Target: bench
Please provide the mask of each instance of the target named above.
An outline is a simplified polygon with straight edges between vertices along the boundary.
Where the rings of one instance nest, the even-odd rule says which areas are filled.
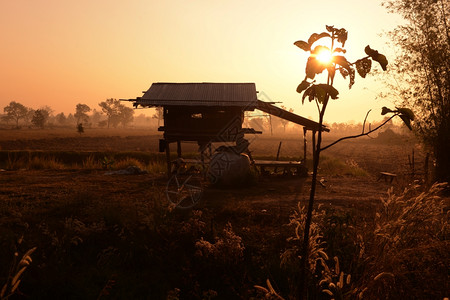
[[[391,184],[393,181],[397,176],[397,175],[392,173],[386,172],[381,172],[380,171],[379,176],[377,180],[378,181],[383,178],[386,183],[389,179],[389,181]]]
[[[255,160],[254,165],[259,168],[262,175],[267,175],[271,173],[266,168],[273,169],[273,174],[280,170],[285,174],[295,174],[299,176],[304,176],[306,173],[306,169],[303,163],[299,161],[281,161],[261,160]]]

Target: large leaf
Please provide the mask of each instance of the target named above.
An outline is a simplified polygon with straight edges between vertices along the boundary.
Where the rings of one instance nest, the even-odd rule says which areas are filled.
[[[349,88],[350,90],[352,86],[353,86],[355,82],[355,70],[352,68],[350,68],[349,73],[350,80],[349,83]]]
[[[327,92],[326,94],[326,90],[319,85],[314,85],[315,95],[314,95],[318,102],[322,104],[326,98]]]
[[[302,97],[302,103],[304,103],[305,98],[308,97],[308,100],[311,101],[315,99],[320,103],[322,103],[327,99],[327,95],[328,95],[333,99],[337,99],[338,97],[338,93],[339,93],[333,86],[326,84],[320,84],[316,85],[314,84],[312,85],[306,89]]]
[[[384,115],[391,112],[395,112],[394,111],[386,107],[382,107],[382,110],[381,115]]]
[[[412,110],[408,108],[397,108],[398,112],[402,115],[403,115],[407,116],[410,120],[414,120],[415,118],[415,116]]]
[[[310,56],[307,61],[306,67],[305,71],[307,78],[314,79],[315,75],[321,73],[325,70],[326,66],[325,66],[318,60],[313,56]]]
[[[356,64],[356,69],[358,73],[361,77],[365,78],[366,74],[370,72],[372,63],[371,59],[367,58],[364,58],[357,61],[356,60],[355,66]]]
[[[415,117],[415,116],[412,110],[408,108],[397,108],[397,110],[400,114],[400,117],[408,128],[411,130],[412,130],[411,121],[413,121]]]
[[[297,41],[293,44],[295,45],[301,49],[305,51],[310,51],[310,46],[307,42],[300,40],[298,41]]]
[[[379,63],[384,71],[386,71],[388,63],[388,61],[385,55],[379,53],[377,50],[371,49],[369,45],[365,47],[365,53],[371,57],[371,58]]]
[[[337,64],[341,66],[349,72],[350,72],[351,67],[350,64],[344,56],[341,56],[337,55],[332,57],[332,61]]]
[[[411,121],[411,119],[404,115],[400,115],[400,117],[408,128],[408,129],[412,130]]]
[[[302,104],[304,104],[304,101],[306,97],[310,97],[309,98],[310,103],[314,98],[315,96],[315,86],[313,85],[311,86],[305,90],[305,91],[302,97]]]
[[[338,95],[339,93],[337,89],[336,89],[332,86],[328,84],[318,84],[317,86],[324,90],[332,99],[338,99]]]
[[[299,94],[300,93],[305,90],[310,86],[310,83],[306,81],[306,79],[302,81],[298,86],[296,90]]]
[[[342,29],[335,30],[335,34],[338,38],[338,42],[342,43],[343,48],[344,46],[348,36],[348,32],[344,28],[340,28]]]
[[[381,54],[379,54],[376,59],[373,60],[375,60],[380,64],[384,72],[385,71],[387,70],[388,61],[385,55]]]
[[[346,51],[346,50],[342,48],[335,48],[333,51],[333,53],[339,53],[337,52],[344,53],[345,55]]]
[[[332,26],[326,25],[326,30],[330,32],[333,32],[334,30],[334,26]]]
[[[310,47],[318,40],[325,37],[331,37],[330,34],[326,33],[327,32],[323,32],[319,34],[315,33],[313,33],[308,40],[308,43]]]

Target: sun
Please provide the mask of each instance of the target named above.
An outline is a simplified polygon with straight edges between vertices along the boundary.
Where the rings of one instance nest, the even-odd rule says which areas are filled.
[[[318,60],[323,64],[328,64],[331,62],[332,58],[332,54],[330,50],[322,48],[317,54],[316,57],[317,61]]]

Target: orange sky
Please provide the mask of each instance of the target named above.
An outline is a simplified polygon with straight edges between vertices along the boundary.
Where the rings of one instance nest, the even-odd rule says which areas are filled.
[[[364,55],[364,47],[369,44],[381,52],[389,52],[379,34],[394,27],[400,19],[396,16],[388,14],[379,0],[307,1],[267,1],[207,0],[177,1],[129,0],[125,1],[107,0],[38,0],[0,1],[0,110],[13,100],[33,108],[49,105],[55,112],[73,113],[77,103],[84,103],[99,110],[98,103],[108,98],[136,98],[154,82],[255,82],[258,90],[268,96],[260,100],[281,101],[298,114],[316,119],[317,111],[312,102],[301,106],[300,95],[294,91],[303,78],[307,54],[293,45],[296,40],[306,40],[311,33],[325,31],[325,24],[348,29],[347,56],[352,61]],[[340,92],[340,100],[334,101],[328,108],[326,118],[329,122],[362,121],[368,108],[378,109],[387,103],[374,99],[382,87],[371,78],[357,78],[355,86],[348,92],[347,81],[336,79],[336,87]],[[378,111],[372,116],[379,119]]]

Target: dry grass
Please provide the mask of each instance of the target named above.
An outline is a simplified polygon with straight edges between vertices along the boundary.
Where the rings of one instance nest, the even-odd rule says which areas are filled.
[[[79,138],[80,135],[77,131],[76,125],[72,128],[56,128],[34,129],[0,129],[0,141],[16,140],[37,139],[68,138],[66,137]],[[155,129],[145,128],[85,128],[85,132],[81,136],[82,137],[93,137],[116,136],[120,137],[135,136],[155,135]]]
[[[117,147],[108,152],[94,151],[105,146],[98,143],[91,152],[75,152],[67,149],[56,152],[44,151],[1,152],[0,167],[10,170],[36,168],[44,171],[9,171],[0,173],[2,188],[0,195],[0,266],[10,266],[14,241],[23,234],[26,242],[19,253],[38,246],[33,256],[34,263],[23,275],[19,290],[25,297],[53,299],[62,298],[83,299],[109,296],[118,299],[173,298],[194,299],[213,297],[224,299],[260,297],[254,286],[266,283],[269,296],[290,298],[294,296],[298,273],[298,250],[301,243],[304,212],[301,207],[289,218],[295,205],[306,193],[298,179],[279,181],[267,179],[254,187],[242,190],[212,190],[205,193],[209,198],[194,211],[181,212],[170,209],[164,193],[166,182],[161,174],[166,168],[164,154],[148,153],[143,151],[123,152],[119,146],[142,138],[126,138],[132,134],[127,129],[125,138],[119,138]],[[387,184],[363,177],[391,161],[407,160],[407,156],[395,146],[381,146],[378,157],[369,159],[369,152],[377,148],[373,145],[359,145],[328,152],[322,161],[321,172],[329,178],[329,184],[318,192],[325,206],[316,209],[309,262],[311,276],[310,289],[311,297],[317,299],[355,299],[360,295],[365,299],[442,299],[448,290],[448,275],[449,255],[448,206],[440,196],[438,186],[426,192],[417,186],[397,195],[392,192],[377,204],[378,193],[368,200],[366,182],[371,184],[370,193],[387,188]],[[105,176],[101,162],[105,156],[114,161],[111,167],[116,169],[136,164],[151,174],[132,176]],[[254,141],[254,153],[274,157],[278,143],[274,138],[263,137]],[[298,138],[283,143],[281,155],[286,158],[296,158],[303,145]],[[330,185],[334,178],[339,185],[352,185],[351,198],[339,187]],[[0,267],[0,283],[6,283],[9,270]],[[63,140],[62,146],[71,146]],[[79,137],[74,127],[73,135]]]

